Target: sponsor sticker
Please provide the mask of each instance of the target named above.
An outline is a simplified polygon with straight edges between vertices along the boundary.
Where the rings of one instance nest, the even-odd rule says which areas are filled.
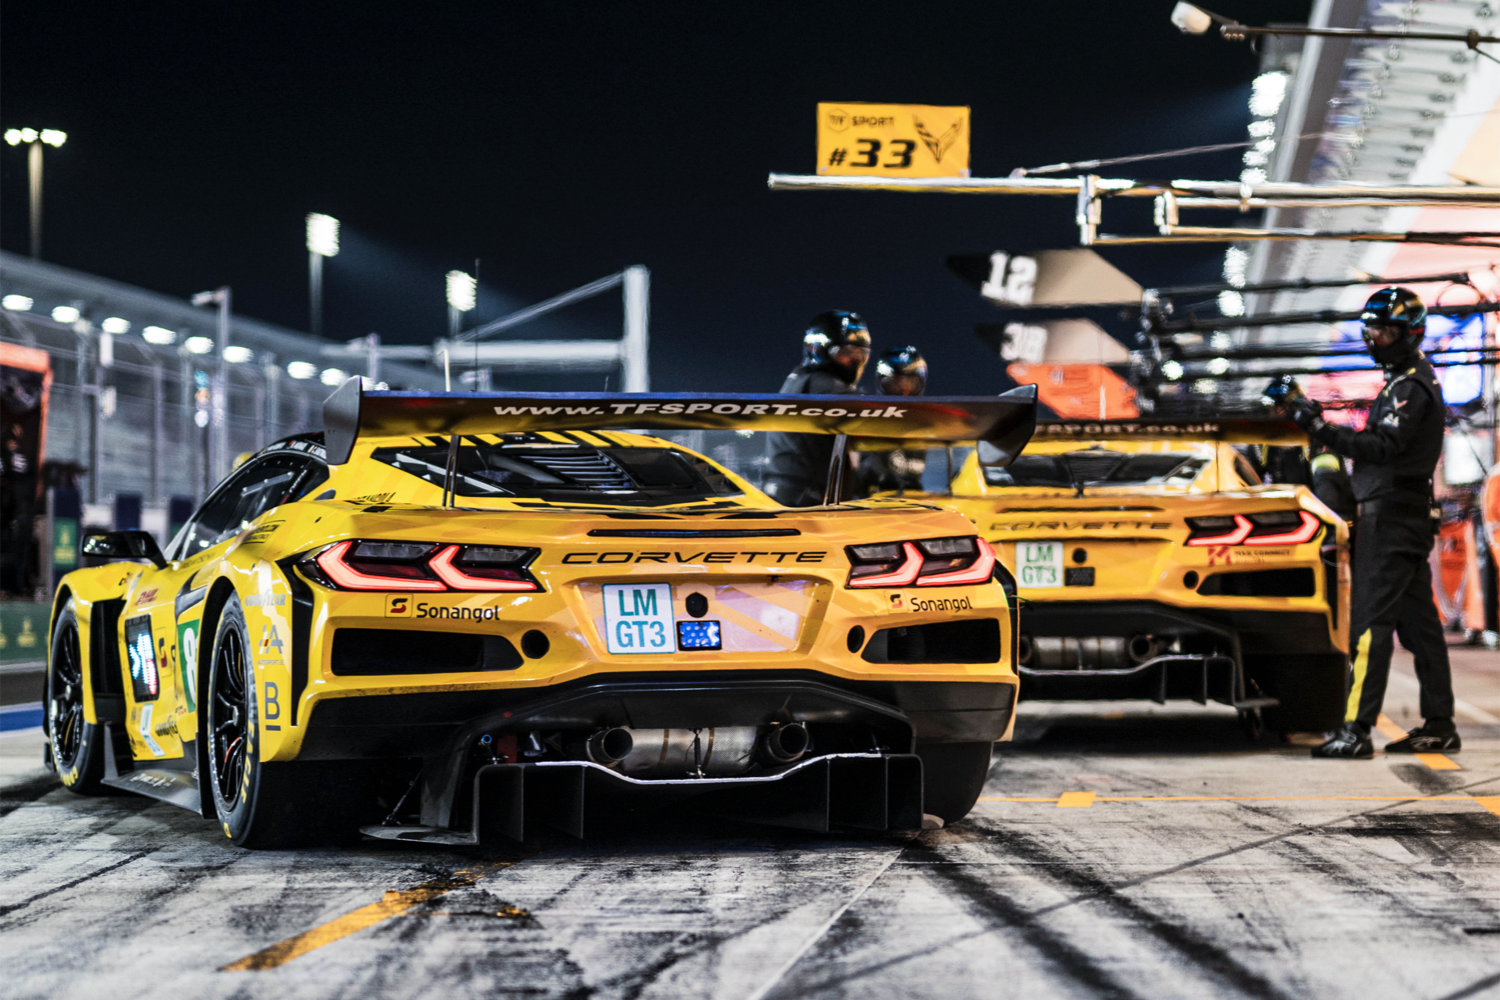
[[[178,626],[178,657],[181,680],[181,688],[188,711],[196,712],[197,670],[199,655],[199,634],[202,620],[195,619],[190,621],[180,622]]]
[[[615,654],[648,654],[673,652],[675,648],[672,593],[670,584],[660,583],[604,585],[603,590],[606,644],[608,651]]]
[[[413,601],[411,595],[388,595],[386,600],[385,617],[412,617]]]
[[[154,710],[154,704],[149,703],[141,706],[138,729],[138,733],[154,757],[165,757],[165,751],[155,739],[152,732],[152,718]]]

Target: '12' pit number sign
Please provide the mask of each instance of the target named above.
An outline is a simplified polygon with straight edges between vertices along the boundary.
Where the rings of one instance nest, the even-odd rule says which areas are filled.
[[[970,108],[966,107],[848,103],[820,103],[817,107],[818,174],[902,177],[969,177]]]

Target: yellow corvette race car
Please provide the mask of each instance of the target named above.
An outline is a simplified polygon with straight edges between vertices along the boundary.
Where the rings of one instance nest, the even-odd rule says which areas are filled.
[[[200,811],[237,844],[259,847],[373,836],[454,844],[523,837],[529,823],[547,823],[580,836],[618,807],[660,807],[688,797],[720,813],[804,828],[913,829],[929,814],[955,821],[972,808],[988,769],[992,743],[1010,733],[1016,691],[1014,617],[993,553],[964,518],[946,508],[896,499],[787,510],[704,456],[625,428],[739,428],[941,441],[982,438],[998,462],[1017,456],[1035,426],[1035,393],[887,405],[815,396],[364,393],[352,379],[325,406],[325,432],[282,440],[251,457],[212,493],[163,553],[144,531],[90,536],[84,553],[105,563],[66,574],[55,595],[45,705],[50,760],[74,792],[124,788]]]
[[[1290,421],[1246,419],[1193,422],[1142,420],[1041,423],[1023,455],[1005,467],[983,467],[973,452],[952,478],[952,495],[906,494],[949,504],[971,520],[1015,576],[1022,607],[1016,659],[1026,699],[1095,700],[1127,699],[1216,701],[1239,709],[1253,733],[1262,723],[1282,733],[1333,729],[1343,720],[1349,623],[1348,526],[1303,486],[1264,485],[1234,443],[1303,444],[1306,438]]]

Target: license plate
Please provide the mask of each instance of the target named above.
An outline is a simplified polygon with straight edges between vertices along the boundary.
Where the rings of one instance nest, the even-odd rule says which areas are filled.
[[[1060,587],[1064,584],[1063,561],[1063,544],[1060,540],[1041,542],[1016,542],[1016,573],[1018,586],[1024,588],[1043,588]]]
[[[657,654],[674,652],[676,644],[671,585],[662,583],[603,585],[606,643],[608,651],[613,654]]]

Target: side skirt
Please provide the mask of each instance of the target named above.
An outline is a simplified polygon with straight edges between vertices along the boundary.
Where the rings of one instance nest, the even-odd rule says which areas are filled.
[[[196,812],[201,812],[196,766],[191,771],[165,768],[135,767],[131,761],[123,773],[119,769],[111,726],[106,722],[104,746],[104,776],[101,782],[107,786],[150,797]],[[197,760],[196,747],[185,748],[184,759]]]

